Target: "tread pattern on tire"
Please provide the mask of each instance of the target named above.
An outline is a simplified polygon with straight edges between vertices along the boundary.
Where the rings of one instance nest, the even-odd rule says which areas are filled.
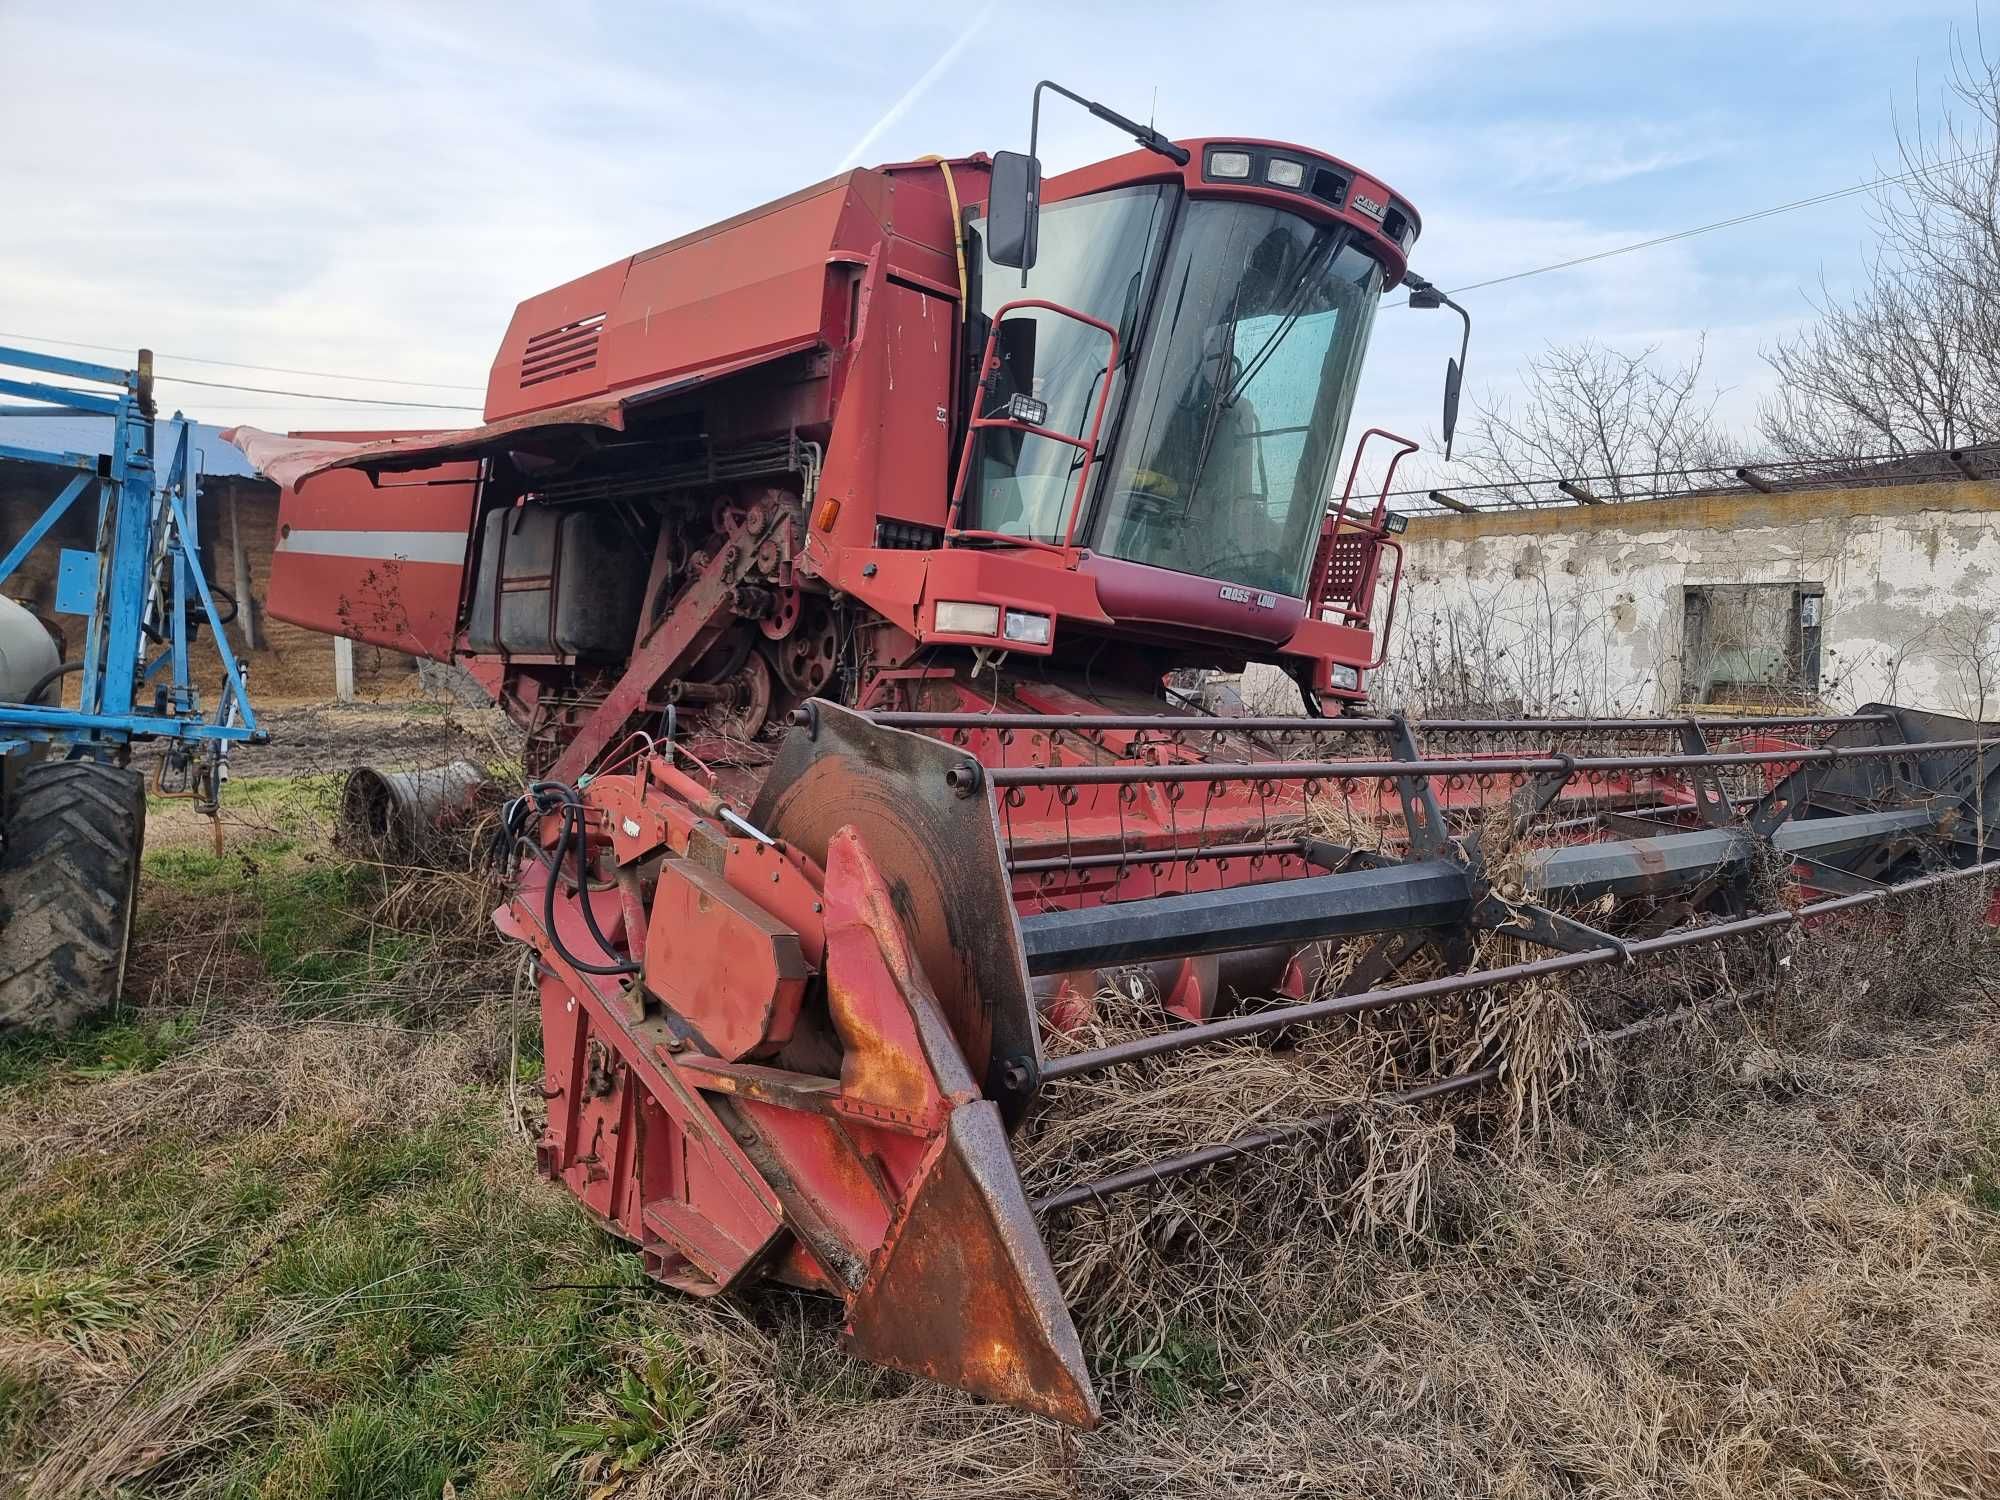
[[[145,783],[139,773],[86,760],[40,762],[24,769],[6,826],[6,848],[0,854],[0,1033],[25,1030],[63,1032],[103,1013],[119,998],[130,939],[145,821]]]

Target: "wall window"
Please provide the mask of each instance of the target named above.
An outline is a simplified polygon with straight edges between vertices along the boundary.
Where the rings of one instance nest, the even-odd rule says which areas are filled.
[[[1818,701],[1823,590],[1821,584],[1710,584],[1683,588],[1682,701],[1689,704],[1735,704],[1747,707],[1794,706]]]

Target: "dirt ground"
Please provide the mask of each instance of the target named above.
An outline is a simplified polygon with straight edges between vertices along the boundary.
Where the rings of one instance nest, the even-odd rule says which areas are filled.
[[[1330,1155],[1225,1170],[1047,1226],[1108,1413],[1088,1436],[847,1360],[832,1302],[778,1291],[704,1304],[663,1291],[531,1168],[537,1027],[487,919],[495,895],[470,860],[422,873],[356,863],[326,841],[332,763],[481,752],[479,720],[422,706],[279,708],[273,726],[312,734],[313,758],[243,766],[224,853],[155,804],[130,1009],[62,1043],[0,1040],[0,1493],[54,1496],[1104,1497],[1452,1496],[1985,1497],[2000,1491],[2000,946],[1977,916],[1981,892],[1829,928],[1785,949],[1768,993],[1591,1064],[1546,1117],[1468,1134],[1414,1112],[1384,1123],[1370,1180],[1395,1185],[1396,1203],[1356,1198]],[[1268,1122],[1289,1106],[1270,1095],[1242,1105]]]
[[[498,710],[474,708],[411,697],[349,703],[282,701],[259,705],[260,723],[271,734],[270,744],[245,746],[231,753],[232,774],[249,777],[310,775],[368,765],[384,769],[405,769],[465,757],[484,763],[508,759],[518,753],[518,737],[509,721]]]

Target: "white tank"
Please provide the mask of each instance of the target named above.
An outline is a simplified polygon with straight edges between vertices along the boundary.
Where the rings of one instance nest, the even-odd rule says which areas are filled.
[[[0,594],[0,704],[24,702],[28,691],[59,665],[60,657],[54,641],[47,630],[31,612],[10,598]],[[42,693],[41,702],[55,702],[59,684],[52,683]]]

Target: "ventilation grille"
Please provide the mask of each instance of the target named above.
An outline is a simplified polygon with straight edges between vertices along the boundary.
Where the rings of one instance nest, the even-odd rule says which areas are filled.
[[[525,346],[521,368],[519,386],[524,388],[594,368],[605,314],[599,313],[532,336]]]

